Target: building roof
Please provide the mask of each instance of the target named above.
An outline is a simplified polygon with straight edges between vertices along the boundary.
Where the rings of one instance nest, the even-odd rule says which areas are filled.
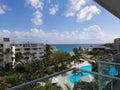
[[[120,19],[120,0],[93,0],[95,1],[103,7],[116,16]]]

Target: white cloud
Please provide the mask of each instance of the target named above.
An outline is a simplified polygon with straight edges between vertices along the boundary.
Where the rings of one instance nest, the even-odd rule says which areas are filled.
[[[95,6],[87,6],[85,7],[78,12],[76,16],[77,16],[77,21],[79,22],[88,20],[92,19],[94,14],[100,14],[101,11]]]
[[[103,43],[101,42],[105,43],[103,42],[108,42],[112,40],[114,37],[115,36],[109,35],[104,33],[98,25],[92,25],[94,26],[90,26],[86,28],[85,27],[81,35],[83,36],[81,37],[85,39],[83,40],[87,40],[91,43],[97,42],[98,43]],[[109,38],[108,39],[108,37],[109,37]],[[107,38],[107,39],[106,40],[106,38]]]
[[[9,6],[3,5],[1,5],[0,8],[0,14],[5,14],[5,11],[7,11],[11,9],[7,7]]]
[[[34,18],[31,19],[31,22],[36,25],[42,25],[42,16],[43,16],[41,12],[39,11],[35,11],[35,13],[33,13]]]
[[[41,9],[42,10],[44,5],[42,1],[40,0],[26,0],[27,4],[33,8],[37,9]]]
[[[85,5],[87,0],[68,0],[67,9],[66,13],[65,14],[66,17],[73,16],[78,12],[76,11],[79,11],[83,5]]]
[[[65,13],[65,15],[66,17],[75,16],[77,20],[77,22],[83,22],[81,21],[91,20],[95,14],[100,14],[101,10],[100,12],[100,8],[99,10],[95,5],[86,6],[88,5],[86,5],[88,0],[68,0],[68,2],[67,7],[68,5],[67,10]]]
[[[49,8],[49,14],[51,15],[55,15],[56,13],[59,9],[59,5],[56,4],[56,5],[51,8]]]
[[[55,31],[50,32],[46,32],[40,29],[34,28],[29,31],[25,32],[26,31],[15,31],[13,32],[8,30],[4,30],[0,31],[0,38],[6,37],[10,37],[12,40],[17,41],[28,41],[35,42],[50,43],[56,43],[69,44],[73,43],[74,44],[79,43],[77,44],[84,43],[91,43],[95,44],[96,43],[100,43],[113,42],[113,39],[120,36],[116,35],[109,35],[108,33],[104,33],[98,25],[92,25],[94,26],[90,26],[86,28],[84,28],[82,32],[78,30],[70,32],[65,32],[59,33]]]
[[[40,10],[43,10],[44,3],[40,0],[26,0],[27,5],[28,5],[36,10],[35,11],[33,14],[33,16],[35,17],[31,18],[31,22],[36,25],[42,25],[43,21],[42,22],[42,17],[43,15]]]

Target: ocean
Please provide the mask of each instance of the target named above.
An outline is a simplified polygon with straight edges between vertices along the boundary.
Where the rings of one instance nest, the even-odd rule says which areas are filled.
[[[55,46],[58,50],[63,51],[69,52],[73,51],[73,48],[77,48],[81,47],[86,49],[91,46],[99,46],[101,44],[54,44],[51,46]]]

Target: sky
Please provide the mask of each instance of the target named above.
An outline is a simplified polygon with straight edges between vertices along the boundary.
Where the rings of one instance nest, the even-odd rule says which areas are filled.
[[[120,36],[120,20],[102,7],[92,0],[0,0],[0,40],[1,42],[3,37],[9,37],[12,43],[13,42],[28,42],[26,41],[52,44],[97,44],[108,43],[112,43],[115,38],[119,38]]]

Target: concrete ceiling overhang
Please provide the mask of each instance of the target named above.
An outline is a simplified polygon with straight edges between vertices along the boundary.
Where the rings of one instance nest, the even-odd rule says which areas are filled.
[[[93,0],[96,2],[106,9],[110,12],[116,16],[120,19],[120,0]]]

